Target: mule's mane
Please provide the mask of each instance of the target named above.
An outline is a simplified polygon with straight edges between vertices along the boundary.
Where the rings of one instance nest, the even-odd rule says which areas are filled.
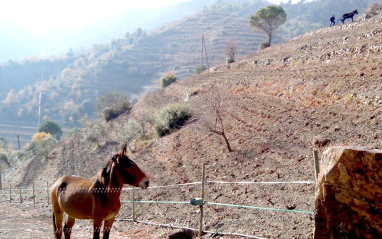
[[[111,174],[113,159],[114,158],[118,157],[118,154],[115,154],[112,159],[109,159],[106,163],[105,167],[100,171],[98,172],[96,181],[94,185],[97,186],[101,186],[106,187],[108,186],[111,179]]]

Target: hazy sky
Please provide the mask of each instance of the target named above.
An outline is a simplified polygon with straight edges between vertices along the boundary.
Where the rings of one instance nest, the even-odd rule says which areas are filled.
[[[0,3],[0,22],[6,21],[24,28],[31,30],[37,34],[41,34],[53,31],[59,29],[67,29],[81,27],[95,21],[116,14],[120,14],[130,9],[140,9],[157,8],[180,2],[188,1],[190,0],[132,0],[134,1],[126,0],[54,0],[2,0]],[[278,3],[282,0],[267,0],[274,3]]]

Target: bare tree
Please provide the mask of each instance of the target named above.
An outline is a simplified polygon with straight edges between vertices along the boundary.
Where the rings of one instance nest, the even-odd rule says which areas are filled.
[[[228,63],[234,62],[235,60],[235,56],[237,48],[237,46],[236,42],[230,41],[228,41],[225,48],[223,53],[226,58]]]
[[[208,131],[221,136],[223,138],[227,148],[230,153],[232,150],[230,143],[226,134],[226,124],[224,119],[227,113],[227,106],[224,104],[227,97],[227,92],[224,88],[217,86],[213,86],[209,91],[204,99],[206,104],[199,110],[201,111],[197,120],[197,124],[198,128]]]

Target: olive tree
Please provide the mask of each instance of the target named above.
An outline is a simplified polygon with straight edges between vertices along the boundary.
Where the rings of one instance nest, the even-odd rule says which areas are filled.
[[[273,35],[278,28],[285,23],[287,19],[287,15],[284,10],[281,6],[271,5],[257,11],[256,14],[250,16],[249,22],[250,26],[255,30],[253,31],[261,31],[265,32],[269,39],[269,44],[271,44],[271,42]]]
[[[44,121],[40,126],[39,125],[38,132],[43,132],[48,133],[55,137],[59,141],[63,133],[61,126],[57,124],[57,123],[53,121],[47,120],[48,121]]]

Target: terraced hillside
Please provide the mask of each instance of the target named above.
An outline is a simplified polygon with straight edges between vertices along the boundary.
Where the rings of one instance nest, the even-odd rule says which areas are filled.
[[[133,48],[118,56],[119,59],[130,59],[131,67],[135,67],[140,71],[152,73],[152,69],[154,66],[153,79],[157,80],[167,72],[172,72],[182,79],[191,76],[194,72],[195,68],[202,63],[202,33],[204,36],[208,59],[210,66],[221,64],[225,62],[225,58],[222,53],[228,41],[234,41],[237,45],[237,57],[241,57],[256,51],[259,44],[266,39],[261,33],[253,33],[248,23],[248,19],[239,17],[231,12],[227,12],[214,10],[207,10],[197,14],[183,19],[168,25],[153,32],[145,39],[141,43],[137,48]],[[253,13],[253,9],[259,8],[257,4],[239,14],[244,14]],[[207,61],[205,58],[203,64],[207,65]]]
[[[297,37],[286,43],[280,44],[241,59],[230,65],[220,65],[204,73],[173,84],[163,90],[149,94],[138,101],[130,112],[104,125],[107,133],[98,136],[98,144],[87,141],[82,132],[58,144],[46,159],[38,161],[32,176],[30,170],[36,158],[27,159],[24,164],[5,172],[5,176],[12,185],[24,185],[23,179],[28,177],[28,182],[43,184],[47,179],[50,183],[63,174],[72,174],[92,176],[103,166],[104,160],[120,149],[121,145],[116,136],[131,117],[138,119],[146,113],[154,114],[167,105],[175,103],[185,104],[193,109],[195,119],[178,131],[164,137],[140,139],[131,145],[135,149],[131,156],[150,176],[151,186],[180,184],[200,181],[202,163],[207,162],[207,180],[231,182],[231,184],[208,184],[205,193],[207,202],[224,203],[309,212],[303,213],[226,207],[206,205],[204,229],[217,232],[216,238],[240,238],[236,236],[221,236],[220,232],[233,232],[268,238],[312,238],[314,219],[312,214],[314,207],[314,184],[234,184],[234,182],[285,182],[314,180],[312,152],[315,148],[321,153],[326,147],[340,145],[360,145],[372,148],[382,148],[381,134],[382,110],[382,44],[381,31],[382,15],[370,19],[324,29]],[[180,204],[138,204],[136,216],[141,221],[186,226],[197,228],[199,213],[198,208]],[[186,187],[154,188],[136,192],[137,199],[156,201],[185,201],[200,196],[200,186],[184,186]],[[166,238],[171,230],[119,221],[113,230],[116,235],[128,238]],[[218,97],[221,111],[225,132],[233,150],[229,153],[222,137],[210,131],[203,130],[202,123],[206,116],[213,115],[208,103]],[[38,208],[39,219],[45,226],[50,219],[48,208]],[[80,224],[73,230],[73,235],[91,234],[83,228],[90,228],[90,223]],[[130,218],[131,204],[124,204],[118,218]],[[7,213],[20,213],[18,209],[9,209]],[[124,199],[131,198],[131,193],[125,193]],[[187,94],[192,96],[185,102]],[[36,232],[43,234],[43,229]]]

